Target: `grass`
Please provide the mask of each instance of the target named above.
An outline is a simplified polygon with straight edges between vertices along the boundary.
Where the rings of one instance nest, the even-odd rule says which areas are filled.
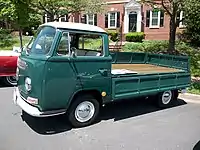
[[[200,82],[193,82],[191,86],[188,90],[188,92],[192,94],[196,94],[200,95]]]
[[[12,41],[10,45],[5,47],[0,47],[0,50],[12,50],[13,48],[13,46],[20,47],[20,41],[19,36],[13,36],[12,39]],[[29,40],[32,38],[29,36],[23,36],[22,41],[23,39],[23,45],[24,45],[29,42]]]

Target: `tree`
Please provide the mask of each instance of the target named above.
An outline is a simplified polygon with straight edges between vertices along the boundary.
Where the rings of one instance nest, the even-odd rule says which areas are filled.
[[[19,32],[20,41],[20,45],[21,49],[23,47],[22,38],[22,30],[23,28],[28,26],[28,21],[26,20],[29,20],[30,8],[30,0],[11,0],[11,3],[14,7],[14,12],[16,16],[16,24],[18,28]]]
[[[153,9],[162,10],[170,17],[170,22],[169,27],[170,25],[169,40],[168,53],[172,54],[175,53],[175,49],[176,31],[178,26],[180,22],[184,21],[183,20],[179,20],[177,15],[180,13],[177,13],[183,10],[184,0],[161,0],[157,1],[153,0],[141,0],[141,2],[145,4],[150,5]]]
[[[0,0],[0,18],[1,22],[5,23],[6,29],[10,28],[9,27],[9,23],[10,25],[12,21],[13,23],[15,19],[16,20],[15,8],[13,4],[12,4],[10,0]]]
[[[200,12],[199,14],[200,6],[200,1],[198,0],[185,0],[184,3],[184,11],[188,13],[185,14],[185,18],[184,23],[186,26],[184,33],[183,31],[183,36],[186,37],[186,40],[189,40],[193,45],[200,46]]]
[[[58,20],[61,16],[62,17],[67,14],[75,13],[84,11],[89,13],[100,12],[104,9],[103,8],[102,2],[99,2],[99,0],[59,0],[61,1],[55,0],[33,0],[32,3],[33,6],[35,10],[41,13],[42,15],[47,14],[49,20],[52,21]],[[69,14],[68,17],[70,17]]]

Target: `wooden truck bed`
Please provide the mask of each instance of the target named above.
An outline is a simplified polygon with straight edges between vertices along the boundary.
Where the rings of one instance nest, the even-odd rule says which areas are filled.
[[[148,73],[162,73],[179,72],[183,70],[173,68],[158,66],[150,64],[112,64],[112,70],[115,69],[124,69],[136,72],[139,74]]]

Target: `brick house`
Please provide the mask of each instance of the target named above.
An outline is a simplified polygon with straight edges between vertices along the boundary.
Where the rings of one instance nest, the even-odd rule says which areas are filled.
[[[59,21],[63,21],[80,22],[89,24],[96,25],[106,30],[120,30],[123,36],[123,38],[126,33],[133,32],[144,32],[146,41],[147,40],[168,40],[169,36],[169,16],[164,13],[165,12],[159,11],[155,11],[150,7],[145,5],[141,5],[137,0],[107,0],[106,10],[106,14],[74,14],[70,15],[69,19],[65,16],[59,19]],[[181,11],[178,16],[182,21],[183,16],[183,12]],[[179,25],[180,30],[184,26],[182,22]],[[48,21],[47,17],[44,17],[44,22],[48,22]]]

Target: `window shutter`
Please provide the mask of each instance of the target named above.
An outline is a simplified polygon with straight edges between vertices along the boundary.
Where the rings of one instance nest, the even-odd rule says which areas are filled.
[[[146,13],[146,27],[149,27],[150,21],[150,10],[147,10]]]
[[[105,14],[105,28],[108,28],[108,14]]]
[[[120,26],[120,12],[117,12],[117,28],[121,27]]]
[[[164,25],[164,11],[161,11],[160,14],[160,27],[163,27]]]
[[[97,14],[94,14],[94,25],[97,26]]]
[[[43,18],[43,23],[45,23],[45,21],[46,15],[44,13]]]
[[[86,14],[84,14],[81,18],[81,23],[85,23],[86,25]]]

